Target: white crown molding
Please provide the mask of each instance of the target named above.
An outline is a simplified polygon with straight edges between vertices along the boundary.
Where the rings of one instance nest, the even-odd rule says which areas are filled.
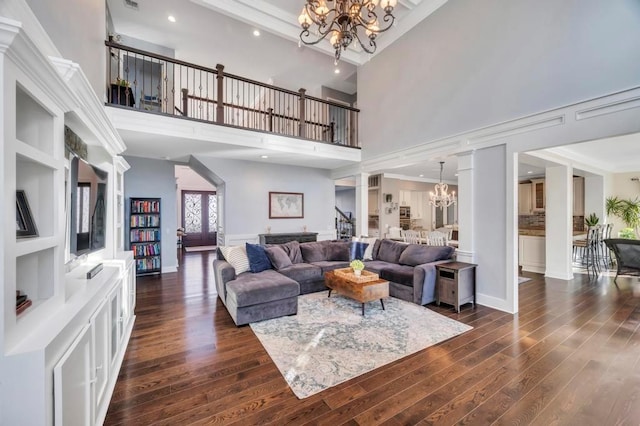
[[[13,42],[16,36],[19,32],[22,26],[20,22],[6,18],[0,17],[0,53],[4,54]]]
[[[503,122],[416,145],[410,148],[395,151],[364,160],[360,164],[334,169],[331,174],[333,180],[361,173],[374,173],[420,162],[455,155],[459,156],[475,150],[503,144],[522,136],[541,133],[552,128],[562,128],[566,131],[573,129],[576,134],[583,133],[582,127],[595,124],[594,120],[600,120],[607,116],[620,116],[627,128],[637,126],[640,113],[640,86],[527,116]],[[579,162],[581,170],[598,169],[612,172],[612,166],[618,171],[626,171],[627,167],[635,169],[627,171],[637,171],[637,164],[624,165],[626,170],[620,170],[620,164],[611,165],[578,156],[574,152],[547,145],[537,149],[555,150],[559,155],[565,155]]]
[[[440,179],[423,178],[412,176],[405,175],[401,174],[383,173],[383,178],[395,179],[407,181],[412,181],[426,183],[440,183]],[[457,186],[459,182],[455,181],[444,180],[441,182],[451,185]]]
[[[275,6],[264,0],[190,0],[194,3],[213,10],[291,41],[298,42],[301,30],[298,24],[297,15]],[[399,3],[409,10],[402,19],[397,19],[395,25],[376,40],[377,46],[376,52],[372,55],[357,49],[354,44],[341,54],[341,60],[356,65],[363,65],[372,57],[379,53],[444,4],[448,0],[404,0]],[[317,45],[309,46],[303,45],[333,57],[336,51],[327,39]]]
[[[103,104],[96,94],[81,68],[77,63],[61,58],[49,57],[50,60],[56,67],[61,76],[66,82],[73,93],[77,98],[77,103],[78,107],[73,109],[83,123],[98,139],[103,147],[113,156],[123,152],[126,147],[121,137],[108,117]]]

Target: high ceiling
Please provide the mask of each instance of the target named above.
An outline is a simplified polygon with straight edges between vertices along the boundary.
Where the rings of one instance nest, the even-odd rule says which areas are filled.
[[[325,86],[350,94],[357,93],[357,66],[365,62],[370,55],[353,50],[344,53],[338,66],[334,67],[333,50],[326,42],[315,47],[299,46],[298,40],[300,31],[297,20],[305,0],[136,0],[139,8],[133,9],[126,5],[127,0],[106,0],[116,33],[175,49],[176,58],[214,68],[217,63],[224,64],[227,72],[294,90],[305,87],[311,95],[320,96],[320,87]],[[608,172],[637,171],[640,167],[640,138],[637,134],[598,141],[592,141],[550,150],[553,154],[576,160]],[[398,19],[394,27],[378,37],[378,53],[442,5],[447,0],[400,0],[394,13]],[[439,161],[445,161],[444,181],[456,181],[457,160],[453,158],[434,158],[429,161],[383,171],[389,173],[434,181],[439,178]],[[143,136],[124,133],[123,138],[132,149],[130,154],[140,155],[148,141],[140,140]],[[240,158],[256,156],[252,149],[225,151],[224,145],[213,150],[218,155],[236,156]],[[543,169],[539,164],[533,172],[534,165],[522,163],[520,169],[524,175],[528,170],[539,175]],[[158,158],[176,158],[176,153],[155,150]],[[272,161],[287,164],[288,159],[275,157]],[[321,162],[308,164],[318,167],[328,166]],[[167,18],[170,14],[177,19],[173,24]],[[345,162],[334,162],[333,167],[343,166]],[[260,37],[252,35],[255,29],[260,30]],[[294,158],[295,164],[300,164],[300,158]],[[337,67],[341,73],[334,73]]]

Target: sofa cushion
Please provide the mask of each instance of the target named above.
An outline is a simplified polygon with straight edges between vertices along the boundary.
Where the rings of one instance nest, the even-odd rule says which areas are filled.
[[[385,239],[381,241],[377,259],[392,263],[398,264],[400,257],[402,253],[408,246],[408,244],[393,241],[391,240]]]
[[[327,260],[326,255],[325,249],[328,242],[324,241],[318,242],[309,242],[300,244],[300,248],[304,262],[310,263]]]
[[[325,253],[326,257],[325,260],[332,261],[349,261],[349,241],[333,241],[328,243],[325,247]]]
[[[394,282],[403,285],[411,287],[413,286],[414,267],[405,265],[389,264],[379,271],[380,278],[386,280]]]
[[[356,259],[364,260],[367,247],[370,245],[362,242],[353,241],[349,243],[349,261]]]
[[[309,281],[322,280],[323,277],[321,267],[310,264],[304,263],[300,263],[298,264],[293,264],[288,267],[283,268],[278,270],[279,273],[298,282],[304,282]]]
[[[291,260],[292,264],[303,263],[303,259],[300,248],[300,243],[294,240],[284,244],[280,244],[280,246],[287,254]]]
[[[381,243],[382,240],[378,239],[377,238],[373,244],[373,246],[371,254],[371,260],[376,260],[378,259],[379,251]]]
[[[224,246],[219,248],[226,261],[234,267],[236,274],[240,274],[246,272],[250,270],[250,266],[245,247],[241,246]]]
[[[263,246],[256,244],[246,243],[246,251],[249,262],[251,273],[257,273],[272,268],[271,262]]]
[[[320,262],[315,262],[311,264],[320,267],[323,275],[326,272],[331,271],[336,269],[345,268],[349,267],[349,262],[347,261],[318,261]]]
[[[375,260],[371,261],[365,261],[365,270],[377,273],[389,265],[390,265],[390,263],[384,261]]]
[[[278,245],[275,245],[270,247],[266,247],[265,250],[273,266],[278,270],[293,265],[291,260],[283,248]]]
[[[454,247],[444,246],[435,246],[411,244],[402,252],[398,263],[405,265],[414,266],[441,260],[449,259],[454,251]]]
[[[300,289],[297,282],[273,270],[266,270],[259,273],[245,273],[237,276],[235,280],[229,281],[226,286],[227,292],[227,299],[232,300],[234,305],[238,307],[249,306],[272,301],[279,300],[299,295]]]

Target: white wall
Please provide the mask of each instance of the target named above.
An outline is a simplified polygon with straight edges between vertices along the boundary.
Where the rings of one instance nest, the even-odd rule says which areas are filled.
[[[170,161],[147,159],[136,157],[125,157],[126,161],[130,164],[131,168],[124,174],[125,220],[127,226],[125,230],[125,241],[129,241],[129,223],[128,219],[130,210],[129,198],[161,198],[161,222],[162,232],[161,257],[163,273],[176,271],[177,265],[177,241],[176,230],[179,226],[176,214],[176,189],[174,164]]]
[[[360,137],[364,147],[363,157],[368,158],[454,134],[640,85],[640,58],[635,52],[640,51],[640,3],[636,0],[541,0],[537,1],[471,0],[449,0],[446,4],[358,70],[358,105],[362,111],[359,118]]]
[[[353,217],[355,218],[356,210],[356,200],[355,188],[346,189],[336,190],[335,194],[336,200],[336,206],[344,212],[351,212]]]
[[[105,0],[58,0],[54,1],[36,0],[25,0],[57,48],[65,59],[71,60],[79,64],[100,99],[105,97],[106,51],[104,44],[106,37],[106,23]]]
[[[633,199],[640,198],[640,182],[631,180],[631,178],[640,178],[640,172],[612,174],[611,176],[611,189],[607,197],[612,196],[616,196],[621,199]],[[607,218],[608,222],[613,223],[612,237],[617,237],[617,233],[626,226],[621,220],[612,216]]]
[[[201,156],[197,156],[197,160],[207,167],[225,182],[225,235],[231,239],[238,235],[254,235],[265,233],[269,225],[272,233],[285,232],[301,232],[306,225],[308,232],[326,232],[335,230],[335,184],[328,170],[247,161],[223,159]],[[304,193],[304,219],[269,219],[269,191],[294,192]]]

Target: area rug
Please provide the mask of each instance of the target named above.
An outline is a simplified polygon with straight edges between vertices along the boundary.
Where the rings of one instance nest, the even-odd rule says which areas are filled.
[[[216,250],[217,246],[208,245],[206,246],[198,246],[188,247],[184,247],[185,252],[196,252],[207,251],[211,251]]]
[[[519,276],[518,279],[518,284],[521,284],[533,280],[530,278]]]
[[[329,299],[325,291],[301,296],[298,300],[298,313],[294,316],[283,317],[251,324],[252,329],[261,342],[297,397],[302,399],[472,329],[472,327],[438,314],[426,308],[391,297],[384,300],[386,310],[382,310],[380,301],[367,303],[365,317],[361,313],[361,304],[334,292]]]

